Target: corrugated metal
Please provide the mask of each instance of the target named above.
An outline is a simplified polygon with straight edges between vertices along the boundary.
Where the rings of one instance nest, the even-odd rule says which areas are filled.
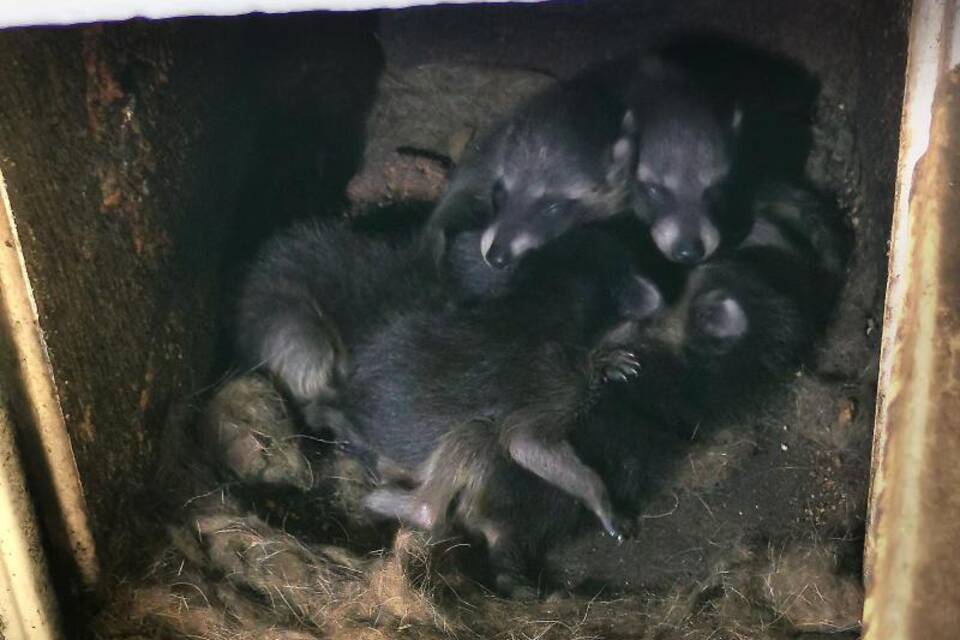
[[[866,640],[944,640],[956,638],[960,629],[960,558],[955,549],[960,536],[960,351],[960,66],[960,12],[956,0],[915,0],[913,11],[884,328],[866,561],[867,599],[864,617]]]
[[[39,324],[37,312],[4,182],[0,174],[0,311],[4,320],[0,325],[6,333],[3,342],[6,361],[2,363],[7,384],[18,386],[21,420],[29,423],[30,435],[37,441],[42,452],[42,459],[34,462],[43,465],[42,475],[56,504],[47,506],[55,510],[63,530],[50,532],[56,539],[70,545],[70,554],[75,560],[82,579],[88,587],[95,586],[99,575],[99,567],[71,442],[67,431],[54,380],[52,368]],[[0,448],[0,454],[7,455],[6,449]],[[12,451],[9,456],[15,460],[17,455]]]
[[[61,637],[54,597],[47,573],[36,520],[25,484],[23,472],[14,439],[13,426],[6,411],[5,402],[0,402],[0,638],[7,640],[50,640]]]

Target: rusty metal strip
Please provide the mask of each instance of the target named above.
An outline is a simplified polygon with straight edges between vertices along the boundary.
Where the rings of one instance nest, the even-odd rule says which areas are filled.
[[[960,9],[956,0],[916,0],[913,6],[889,272],[883,340],[866,555],[867,598],[864,614],[864,640],[945,640],[960,637],[960,555],[955,551],[960,538],[960,373],[960,66]]]
[[[52,368],[39,323],[37,309],[3,178],[0,174],[0,313],[4,319],[0,325],[9,331],[8,341],[15,357],[14,366],[16,381],[20,388],[22,420],[38,442],[42,458],[32,462],[43,465],[42,476],[56,505],[46,505],[55,508],[57,525],[63,531],[50,531],[53,539],[64,542],[76,564],[81,579],[87,587],[95,587],[99,576],[99,566],[86,510],[84,497],[71,443],[59,401]]]
[[[0,636],[7,640],[52,640],[62,637],[54,593],[50,583],[36,519],[28,493],[15,441],[12,423],[4,406],[0,404],[0,464]]]

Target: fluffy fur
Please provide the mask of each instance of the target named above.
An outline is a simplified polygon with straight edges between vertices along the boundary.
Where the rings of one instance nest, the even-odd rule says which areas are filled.
[[[521,256],[550,242],[573,227],[614,215],[625,208],[627,163],[631,160],[628,147],[617,144],[625,108],[623,79],[606,67],[561,83],[532,98],[469,148],[464,160],[457,168],[429,221],[426,236],[436,256],[462,275],[462,284],[468,293],[483,292],[484,288],[504,283]]]
[[[433,448],[418,469],[414,491],[389,486],[375,491],[366,502],[372,509],[434,532],[453,524],[486,542],[500,589],[526,591],[522,576],[528,561],[577,523],[576,497],[616,535],[621,523],[603,521],[611,498],[591,494],[592,488],[612,484],[617,497],[634,503],[643,489],[644,443],[657,432],[708,421],[712,413],[788,371],[809,346],[829,310],[845,252],[842,233],[834,227],[830,212],[811,192],[774,184],[754,203],[757,220],[746,240],[734,251],[690,271],[678,295],[651,316],[628,319],[603,335],[602,346],[636,353],[641,369],[629,369],[631,381],[585,403],[583,394],[590,377],[555,353],[527,349],[464,323],[456,325],[453,339],[432,341],[444,325],[432,325],[426,342],[410,333],[393,345],[402,351],[396,363],[386,363],[363,386],[378,396],[380,380],[400,380],[405,386],[390,390],[388,411],[376,402],[366,404],[368,435],[384,451],[408,464],[419,462],[426,449]],[[391,366],[400,362],[405,370],[399,377]],[[571,473],[577,464],[590,471],[586,474]]]
[[[235,331],[239,353],[249,367],[261,367],[275,376],[290,395],[300,403],[335,395],[338,382],[348,370],[350,345],[356,344],[394,312],[409,307],[425,307],[441,303],[439,277],[430,258],[406,245],[398,246],[365,238],[352,231],[346,224],[310,221],[295,225],[266,243],[248,274],[240,294]]]
[[[526,260],[515,275],[512,290],[502,298],[435,311],[421,309],[398,314],[355,350],[354,368],[343,393],[341,407],[358,431],[380,456],[411,470],[425,461],[441,436],[453,426],[479,418],[499,419],[524,407],[531,421],[504,433],[505,449],[523,465],[540,469],[539,473],[590,502],[605,528],[615,533],[612,512],[599,484],[566,449],[546,451],[538,445],[544,441],[564,442],[573,415],[589,403],[603,376],[622,376],[633,367],[629,354],[606,348],[599,336],[617,317],[637,317],[653,313],[659,305],[659,294],[648,282],[632,278],[634,255],[622,242],[602,228],[585,228]],[[547,456],[547,465],[530,457]]]
[[[447,190],[430,218],[426,236],[435,253],[456,276],[466,294],[483,295],[504,285],[522,255],[546,245],[575,227],[632,210],[650,230],[657,250],[674,262],[696,263],[712,255],[726,235],[740,233],[746,223],[730,213],[744,210],[725,206],[733,171],[733,143],[740,119],[732,101],[713,96],[677,66],[656,54],[632,55],[594,67],[534,98],[478,142],[454,173]]]

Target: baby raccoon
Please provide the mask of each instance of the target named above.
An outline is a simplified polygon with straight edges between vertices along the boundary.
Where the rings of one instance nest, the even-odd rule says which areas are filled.
[[[647,277],[633,276],[636,287],[621,289],[615,323],[598,337],[584,364],[569,360],[553,350],[515,352],[519,345],[488,344],[488,351],[499,350],[520,356],[515,362],[501,360],[496,380],[502,386],[497,395],[515,394],[495,412],[477,413],[474,403],[462,404],[462,389],[450,380],[449,403],[461,411],[456,417],[447,411],[433,432],[424,436],[419,428],[405,430],[417,447],[416,455],[407,455],[400,444],[383,442],[382,450],[411,463],[422,460],[411,476],[415,489],[387,485],[373,490],[364,502],[371,511],[438,534],[452,526],[485,542],[498,590],[510,596],[529,595],[525,577],[529,565],[550,542],[573,530],[579,519],[578,502],[598,519],[606,532],[619,540],[630,533],[630,523],[615,513],[604,478],[582,461],[570,438],[593,439],[596,435],[592,415],[597,404],[609,403],[608,390],[600,384],[636,380],[636,393],[646,394],[647,380],[666,376],[656,387],[679,383],[672,376],[684,373],[679,363],[667,371],[649,368],[647,360],[656,347],[664,352],[658,358],[700,363],[724,357],[746,334],[749,324],[745,310],[734,297],[719,289],[702,290],[694,283],[695,296],[685,291],[680,301],[665,308],[658,288]],[[462,373],[465,384],[486,385],[468,370]],[[372,441],[380,443],[385,434],[361,431]],[[436,403],[434,386],[422,390]],[[623,314],[625,309],[636,309],[633,316]]]
[[[360,435],[359,447],[370,447],[388,468],[413,471],[429,457],[440,437],[455,425],[479,418],[499,420],[510,414],[528,416],[501,432],[503,450],[523,467],[584,501],[610,535],[622,537],[602,482],[579,461],[565,440],[577,414],[589,404],[604,379],[628,377],[637,366],[629,352],[607,348],[602,335],[614,319],[638,319],[655,312],[663,302],[660,292],[647,279],[633,277],[634,257],[632,248],[605,228],[584,227],[525,260],[515,275],[513,289],[501,298],[434,311],[412,310],[397,315],[354,349],[353,370],[333,411],[351,422],[344,433]],[[323,408],[311,411],[322,416]]]
[[[571,497],[578,495],[555,477],[544,481],[545,475],[511,451],[508,456],[501,445],[506,434],[530,424],[577,424],[563,444],[571,458],[591,460],[591,471],[611,483],[617,495],[635,496],[641,488],[631,470],[633,456],[651,455],[638,446],[653,432],[679,424],[708,424],[714,411],[788,372],[822,326],[837,288],[846,248],[845,239],[827,210],[812,193],[779,184],[765,189],[754,206],[758,218],[746,240],[735,251],[692,269],[679,295],[666,305],[658,304],[651,314],[622,321],[602,338],[605,349],[629,350],[638,365],[619,372],[631,382],[606,391],[593,405],[527,405],[502,416],[464,422],[443,434],[416,474],[418,484],[413,490],[387,486],[370,493],[366,505],[377,512],[435,532],[452,525],[486,542],[499,588],[509,593],[527,592],[523,576],[527,563],[576,524],[577,505]],[[546,397],[565,397],[564,385],[572,379],[530,371],[540,382]],[[541,464],[555,464],[555,458],[542,458]],[[546,428],[537,435],[550,438]]]
[[[612,68],[588,72],[536,95],[472,147],[453,174],[449,186],[431,216],[425,235],[438,259],[452,256],[451,267],[458,270],[467,293],[480,293],[504,284],[519,258],[557,238],[571,228],[616,214],[625,207],[628,148],[617,143],[625,111],[623,78],[615,78]]]
[[[733,171],[733,144],[741,119],[732,102],[709,94],[679,68],[652,54],[628,56],[594,67],[534,98],[478,144],[454,173],[449,186],[427,225],[426,237],[438,257],[443,257],[466,293],[481,296],[500,290],[520,256],[545,245],[574,227],[631,210],[649,227],[657,249],[672,261],[690,264],[709,258],[726,234],[739,232],[746,223],[732,214],[739,209],[726,207]]]
[[[682,71],[657,56],[648,56],[641,63],[632,87],[628,111],[623,124],[625,136],[620,147],[631,152],[630,204],[638,218],[648,226],[653,240],[662,254],[672,261],[685,264],[694,264],[709,258],[724,240],[734,239],[749,226],[749,216],[737,215],[750,210],[731,201],[736,185],[734,173],[734,147],[742,116],[733,103],[709,94]]]

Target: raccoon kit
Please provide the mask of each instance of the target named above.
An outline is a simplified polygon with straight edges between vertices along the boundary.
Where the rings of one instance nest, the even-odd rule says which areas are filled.
[[[239,350],[250,365],[263,367],[276,376],[295,399],[302,403],[335,392],[336,380],[348,367],[349,344],[393,300],[421,301],[419,277],[450,280],[444,296],[457,299],[491,298],[506,292],[517,261],[577,226],[631,212],[650,230],[653,246],[671,261],[691,264],[709,257],[725,237],[734,241],[749,222],[728,196],[733,173],[734,141],[740,123],[733,99],[716,97],[681,66],[658,54],[626,57],[594,68],[531,99],[484,138],[456,171],[423,231],[423,254],[409,250],[401,258],[385,248],[369,263],[337,249],[331,239],[317,236],[307,227],[269,243],[249,275],[241,298],[237,330]],[[420,263],[397,268],[418,274],[398,283],[381,275],[397,261]],[[363,275],[351,278],[352,288],[338,284],[347,266]],[[431,252],[438,261],[436,275],[425,261]]]
[[[737,144],[744,126],[736,98],[709,89],[686,67],[658,54],[622,59],[591,70],[536,97],[482,139],[456,171],[418,241],[396,246],[362,237],[343,224],[303,223],[267,244],[244,284],[237,327],[238,347],[249,363],[271,372],[298,404],[309,428],[332,430],[344,447],[366,460],[385,483],[366,500],[371,510],[428,530],[458,527],[486,542],[499,587],[508,592],[523,583],[524,565],[573,522],[577,504],[585,505],[609,534],[619,538],[629,531],[609,495],[624,493],[624,479],[609,473],[632,449],[603,446],[630,436],[612,431],[611,411],[635,416],[642,426],[698,420],[796,358],[821,323],[829,296],[812,295],[820,278],[834,283],[842,260],[842,240],[815,194],[777,183],[758,195],[755,176],[744,169]]]
[[[427,237],[438,257],[444,258],[467,293],[482,295],[503,285],[517,259],[577,226],[631,211],[649,228],[657,248],[671,261],[694,264],[712,255],[725,235],[742,230],[743,221],[731,224],[725,198],[734,160],[734,144],[741,116],[732,101],[713,97],[680,67],[657,54],[633,55],[593,68],[532,99],[480,141],[454,173],[447,190],[428,222]]]
[[[579,454],[603,460],[605,470],[621,468],[640,447],[605,446],[607,442],[629,443],[632,435],[610,431],[623,424],[635,424],[639,430],[708,422],[713,411],[790,369],[821,328],[835,293],[846,248],[843,232],[834,226],[832,212],[810,192],[774,184],[755,203],[756,221],[745,240],[734,251],[693,269],[668,303],[645,283],[658,282],[657,267],[644,278],[643,311],[630,317],[614,312],[595,348],[615,356],[605,362],[608,382],[613,375],[626,384],[614,389],[591,388],[592,372],[567,365],[556,353],[524,351],[476,327],[483,340],[471,340],[469,324],[459,323],[459,340],[433,339],[441,327],[427,328],[410,354],[394,342],[403,376],[387,363],[363,384],[368,435],[376,447],[409,463],[423,458],[425,449],[433,449],[414,474],[414,490],[388,486],[375,490],[366,501],[371,509],[415,526],[439,532],[453,526],[481,539],[487,546],[498,587],[507,592],[526,588],[523,571],[529,562],[576,524],[576,500],[599,518],[608,533],[622,536],[624,520],[614,516],[606,483],[621,480],[585,466]],[[386,405],[382,400],[385,379],[411,382],[420,377],[409,389],[394,388]],[[453,373],[443,368],[459,369],[465,386],[442,384]],[[498,385],[502,387],[475,406],[471,401]],[[497,411],[482,412],[482,403],[500,400]],[[611,410],[634,419],[607,421]],[[410,420],[401,429],[390,419],[396,415]],[[628,493],[632,487],[614,487],[616,493]],[[659,283],[672,286],[660,273]],[[432,411],[443,419],[432,423]]]

